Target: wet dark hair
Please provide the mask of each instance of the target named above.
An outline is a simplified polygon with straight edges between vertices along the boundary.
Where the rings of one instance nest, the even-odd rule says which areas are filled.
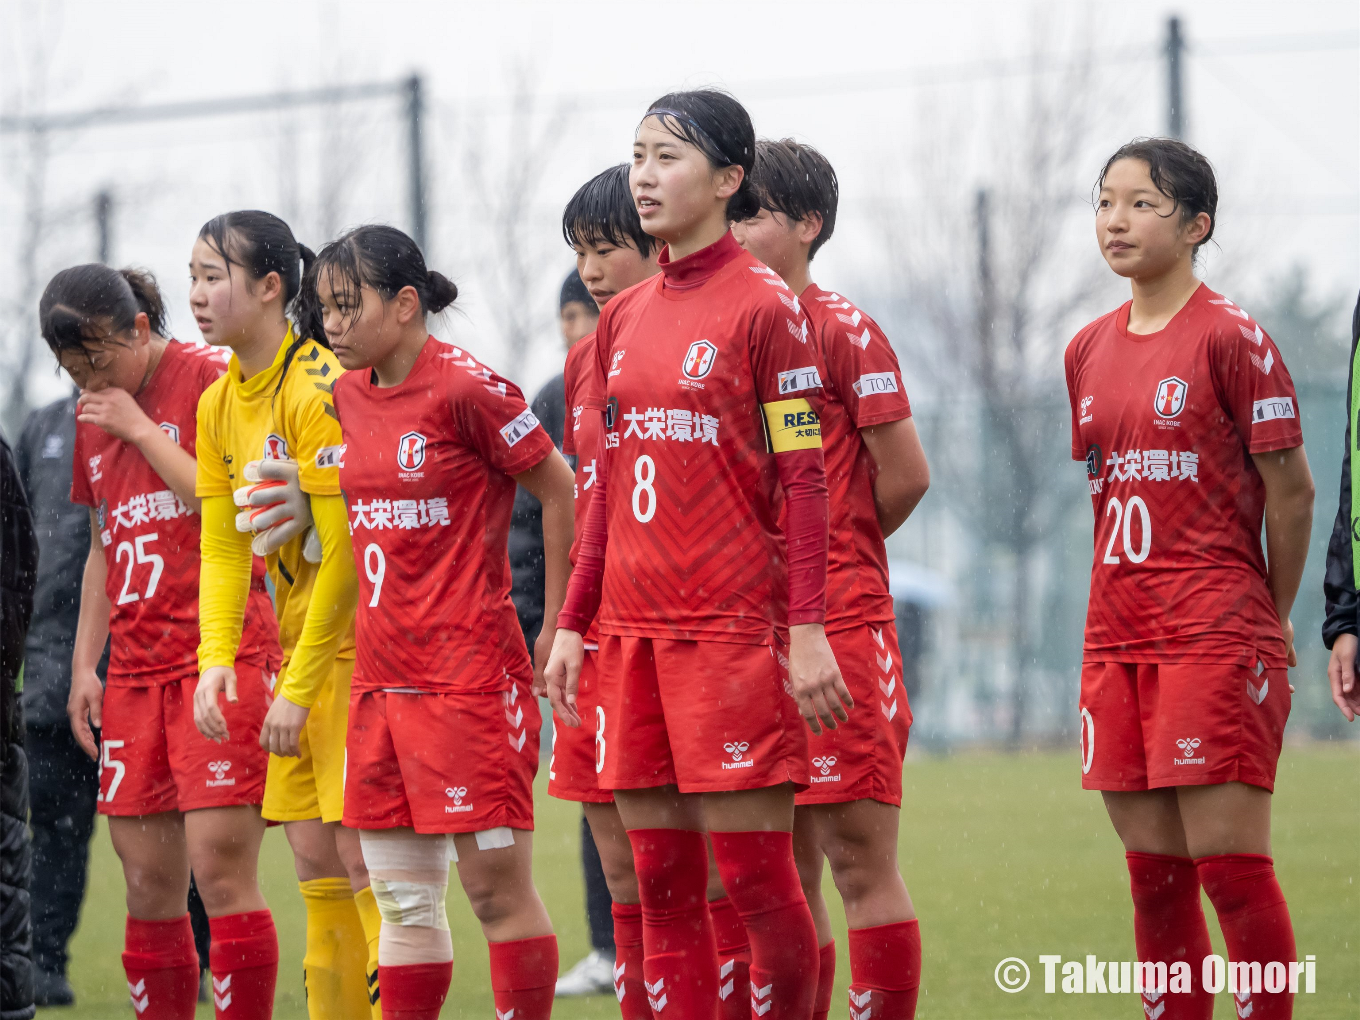
[[[588,289],[582,280],[577,270],[572,270],[563,281],[559,297],[559,313],[568,305],[573,302],[585,305],[590,313],[598,315],[598,308]]]
[[[727,217],[730,222],[744,220],[758,214],[759,204],[751,178],[755,163],[755,131],[747,110],[732,96],[716,88],[669,93],[651,103],[645,116],[654,117],[673,135],[694,145],[704,153],[714,170],[739,165],[746,172],[740,187],[728,201]]]
[[[163,336],[166,332],[164,301],[150,271],[131,268],[116,270],[102,263],[91,263],[64,269],[55,275],[45,289],[39,303],[40,332],[53,353],[76,350],[89,353],[89,344],[116,340],[120,335],[134,328],[137,314],[146,313],[152,332]]]
[[[782,214],[792,220],[802,220],[814,212],[820,214],[823,226],[809,249],[809,262],[833,233],[837,214],[839,192],[838,177],[826,157],[813,147],[786,138],[779,140],[762,139],[757,142],[755,166],[752,178],[761,208]]]
[[[437,314],[453,304],[459,294],[456,285],[441,273],[427,269],[422,251],[413,239],[398,229],[385,225],[366,225],[352,229],[322,248],[308,272],[299,306],[301,316],[315,321],[317,330],[321,328],[322,311],[316,286],[323,273],[334,293],[343,295],[357,304],[362,287],[367,283],[387,301],[408,285],[416,291],[425,313]]]
[[[632,247],[646,258],[661,246],[659,240],[648,234],[642,228],[628,181],[629,164],[618,164],[598,174],[577,190],[564,209],[562,224],[563,237],[572,248],[604,243],[617,247]]]
[[[1095,193],[1099,192],[1111,167],[1122,159],[1134,159],[1146,162],[1152,183],[1163,194],[1174,201],[1183,225],[1190,222],[1202,211],[1210,217],[1209,233],[1195,246],[1195,252],[1212,238],[1215,226],[1218,191],[1214,170],[1208,159],[1196,149],[1177,139],[1164,137],[1139,137],[1120,147],[1105,163],[1096,182]]]

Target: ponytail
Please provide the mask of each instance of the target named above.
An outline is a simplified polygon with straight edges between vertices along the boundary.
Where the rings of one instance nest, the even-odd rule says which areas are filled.
[[[383,225],[366,225],[351,230],[322,248],[311,268],[300,303],[307,306],[306,316],[314,316],[320,322],[320,300],[316,289],[322,272],[333,291],[357,297],[364,285],[370,286],[387,301],[408,285],[415,290],[426,314],[438,314],[453,304],[459,295],[456,284],[440,272],[428,269],[422,252],[413,239],[394,227]]]

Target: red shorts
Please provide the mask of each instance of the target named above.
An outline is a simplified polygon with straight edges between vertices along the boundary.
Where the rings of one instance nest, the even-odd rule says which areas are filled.
[[[355,692],[350,701],[347,742],[343,825],[358,829],[414,828],[419,833],[481,832],[498,827],[533,830],[533,782],[538,766],[540,711],[528,685],[517,683],[508,691],[485,693],[408,693],[382,690]]]
[[[273,671],[241,662],[236,664],[238,702],[234,704],[218,699],[230,734],[227,742],[216,744],[198,732],[193,719],[193,694],[199,678],[195,675],[163,685],[143,687],[108,685],[103,697],[99,812],[109,816],[138,816],[165,812],[262,803],[269,755],[257,741],[268,708]]]
[[[582,725],[572,728],[552,718],[553,743],[549,767],[548,794],[556,798],[571,801],[594,803],[610,803],[614,800],[612,792],[599,786],[598,773],[603,763],[599,760],[597,733],[601,732],[598,684],[596,672],[597,651],[587,648],[578,684],[577,709]]]
[[[613,790],[649,788],[674,784],[684,793],[757,789],[792,781],[800,789],[808,785],[806,727],[787,689],[787,660],[771,646],[601,635],[598,660],[599,698],[597,721],[600,787]]]
[[[826,634],[854,703],[848,721],[818,735],[808,735],[812,786],[796,795],[797,805],[839,803],[868,799],[900,807],[903,763],[912,716],[901,680],[901,664],[895,625],[891,622],[880,625],[866,625]]]
[[[1090,662],[1083,664],[1081,680],[1081,749],[1084,789],[1131,791],[1187,785],[1209,785],[1237,781],[1272,790],[1291,698],[1287,669],[1182,663],[1147,664]]]

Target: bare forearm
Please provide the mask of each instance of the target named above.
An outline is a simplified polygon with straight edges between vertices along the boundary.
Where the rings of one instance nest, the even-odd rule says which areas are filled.
[[[106,564],[102,552],[92,548],[86,563],[82,581],[81,600],[72,659],[72,669],[75,674],[90,673],[96,670],[108,637],[111,607],[106,590]],[[97,531],[94,540],[99,541]]]
[[[880,474],[874,485],[874,494],[876,513],[884,538],[888,537],[904,524],[926,493],[926,486],[903,478]]]
[[[544,548],[545,582],[544,605],[544,625],[555,628],[557,616],[564,604],[570,569],[569,555],[573,537],[573,507],[570,501],[557,499],[543,504],[542,521]]]
[[[873,485],[876,513],[884,538],[890,536],[905,522],[924,496],[929,487],[930,475],[928,463],[913,420],[907,418],[861,429],[860,434],[878,470]]]
[[[1307,557],[1311,530],[1313,506],[1313,494],[1310,490],[1267,505],[1266,524],[1266,542],[1268,561],[1268,579],[1272,597],[1281,621],[1289,617],[1300,585]]]
[[[195,493],[196,459],[158,427],[146,429],[135,444],[151,466],[176,496],[196,514],[201,512],[201,501]]]

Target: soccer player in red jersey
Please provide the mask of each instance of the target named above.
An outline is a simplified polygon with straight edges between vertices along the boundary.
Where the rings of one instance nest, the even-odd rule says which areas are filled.
[[[499,1016],[538,1020],[550,1015],[558,964],[557,941],[532,879],[533,779],[537,768],[540,716],[532,690],[534,675],[511,600],[507,537],[516,482],[543,503],[547,620],[536,657],[546,660],[565,593],[572,528],[572,473],[515,388],[463,349],[430,336],[424,318],[451,305],[458,291],[448,279],[427,269],[419,248],[406,234],[385,225],[356,228],[322,250],[309,279],[308,296],[320,302],[327,337],[346,372],[333,389],[344,444],[327,453],[339,466],[360,585],[347,755],[344,823],[361,831],[363,851],[382,918],[378,963],[385,1015],[411,1020],[437,1017],[451,981],[452,945],[444,906],[450,857],[490,945],[492,987]]]
[[[1080,695],[1083,787],[1102,791],[1107,811],[1128,853],[1138,959],[1152,965],[1143,996],[1147,1015],[1201,1020],[1212,1015],[1213,997],[1202,985],[1202,960],[1212,952],[1199,897],[1202,887],[1216,910],[1234,973],[1237,1014],[1267,1020],[1291,1015],[1296,953],[1290,917],[1270,857],[1271,796],[1291,694],[1286,667],[1296,664],[1289,616],[1307,555],[1313,494],[1292,381],[1275,344],[1247,312],[1195,279],[1192,260],[1214,230],[1218,187],[1207,159],[1179,140],[1137,139],[1112,155],[1099,176],[1095,234],[1110,268],[1131,282],[1132,300],[1082,329],[1068,345],[1064,361],[1072,412],[1072,456],[1084,460],[1097,523]]]
[[[256,877],[267,754],[257,742],[280,653],[261,563],[255,562],[240,649],[240,697],[225,710],[232,727],[230,740],[216,745],[194,727],[192,694],[197,683],[199,544],[199,499],[194,495],[196,412],[199,397],[224,371],[216,351],[166,339],[163,305],[154,280],[146,273],[92,264],[65,269],[49,283],[39,304],[42,335],[80,391],[71,500],[91,508],[92,540],[85,571],[68,709],[75,738],[101,766],[100,804],[126,878],[128,913],[123,961],[133,1006],[147,1020],[194,1016],[200,973],[187,907],[191,867],[213,924],[229,918],[256,931],[273,952],[273,963],[238,977],[273,988],[277,963],[277,937]],[[271,1013],[231,1007],[219,999],[218,1017],[267,1017]],[[106,689],[95,669],[107,639],[112,639]],[[101,728],[101,750],[96,749],[91,727]]]
[[[830,537],[825,630],[855,705],[846,724],[810,737],[811,786],[796,796],[794,844],[803,886],[817,926],[821,954],[815,1019],[824,1020],[831,1006],[836,950],[821,886],[823,858],[830,860],[834,881],[843,898],[849,927],[852,1014],[892,1020],[914,1017],[920,974],[920,937],[914,909],[896,862],[903,763],[912,716],[903,687],[884,539],[906,520],[929,486],[929,469],[912,418],[896,355],[876,323],[841,294],[824,290],[812,282],[809,263],[834,230],[839,185],[832,165],[815,148],[788,140],[758,142],[753,180],[762,206],[756,216],[732,225],[735,239],[781,276],[799,298],[826,369],[821,425],[829,497]]]
[[[577,688],[584,638],[599,610],[599,785],[613,790],[633,848],[643,914],[646,988],[655,1015],[714,1018],[718,1008],[719,976],[706,899],[706,829],[723,882],[750,936],[752,1010],[761,1016],[810,1018],[815,990],[816,935],[792,858],[793,793],[809,781],[801,713],[815,731],[845,719],[850,700],[823,631],[827,544],[825,478],[815,405],[820,399],[820,365],[795,296],[774,272],[740,249],[727,227],[758,208],[750,182],[756,140],[748,114],[731,96],[709,90],[671,94],[653,103],[636,133],[630,183],[643,230],[667,243],[659,259],[662,275],[621,293],[604,308],[595,338],[608,415],[592,501],[547,675],[554,708],[565,723],[578,726]],[[788,527],[778,526],[781,487]]]

